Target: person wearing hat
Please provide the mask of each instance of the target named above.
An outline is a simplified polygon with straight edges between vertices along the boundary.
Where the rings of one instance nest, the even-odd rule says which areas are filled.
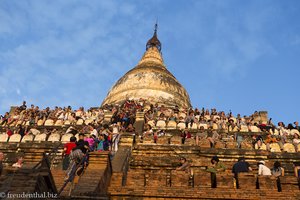
[[[217,186],[216,173],[223,171],[227,170],[226,169],[225,165],[221,162],[219,162],[219,160],[218,156],[213,156],[211,160],[211,165],[212,163],[211,167],[209,167],[206,171],[211,173],[211,186],[212,188],[216,188]]]
[[[267,167],[265,165],[265,161],[259,161],[257,165],[258,165],[258,175],[266,176],[271,175],[272,175],[271,172],[271,170]]]

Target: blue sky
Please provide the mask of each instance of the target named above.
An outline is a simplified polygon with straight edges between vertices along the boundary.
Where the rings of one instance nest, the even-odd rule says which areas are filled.
[[[229,0],[212,1],[192,0],[117,1],[105,0],[74,1],[0,0],[0,113],[7,111],[11,105],[20,105],[23,100],[41,107],[70,105],[74,108],[81,106],[89,107],[99,106],[113,84],[125,73],[137,64],[144,52],[147,40],[152,36],[154,24],[157,18],[159,26],[158,35],[161,42],[164,61],[168,68],[186,88],[195,107],[216,108],[220,110],[249,115],[256,110],[267,110],[275,122],[281,120],[288,124],[300,118],[299,93],[300,55],[300,1],[260,0],[255,1]]]

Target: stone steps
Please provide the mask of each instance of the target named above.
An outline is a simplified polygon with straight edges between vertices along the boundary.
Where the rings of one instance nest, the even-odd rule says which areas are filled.
[[[64,184],[65,183],[64,179],[66,176],[66,171],[65,171],[61,169],[52,169],[51,171],[57,190],[59,191]],[[71,183],[68,183],[66,187],[64,189],[60,196],[67,197],[69,193],[71,187]]]
[[[292,200],[299,199],[300,191],[292,191],[276,192],[269,190],[261,190],[251,189],[246,190],[228,189],[224,190],[223,188],[184,188],[180,186],[178,187],[166,187],[162,186],[146,187],[133,186],[131,187],[116,187],[110,191],[110,195],[111,199],[118,199],[118,196],[122,195],[122,198],[131,197],[132,199],[136,198],[151,199],[159,198],[178,199],[287,199]]]

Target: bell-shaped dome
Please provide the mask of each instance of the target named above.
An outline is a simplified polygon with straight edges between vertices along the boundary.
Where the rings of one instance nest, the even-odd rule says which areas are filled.
[[[147,100],[151,103],[155,104],[156,103],[163,104],[169,106],[173,106],[177,105],[181,107],[189,108],[191,105],[189,95],[185,89],[167,69],[163,61],[161,53],[161,44],[157,37],[156,28],[153,36],[147,43],[146,47],[146,51],[136,67],[127,72],[123,77],[121,77],[108,93],[107,97],[103,101],[102,105],[108,104],[112,104],[121,103],[129,99],[138,99],[142,98]]]

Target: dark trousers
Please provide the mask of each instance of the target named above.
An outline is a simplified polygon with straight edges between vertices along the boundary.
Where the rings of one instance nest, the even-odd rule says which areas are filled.
[[[67,170],[69,166],[70,162],[69,159],[69,155],[65,155],[65,156],[63,160],[63,170]]]
[[[281,192],[282,190],[281,186],[280,177],[277,177],[276,181],[278,192]]]
[[[211,173],[211,187],[213,188],[217,188],[217,182],[216,173]]]
[[[236,173],[235,172],[234,177],[236,181],[236,189],[237,189],[241,188],[239,186],[238,173]]]

